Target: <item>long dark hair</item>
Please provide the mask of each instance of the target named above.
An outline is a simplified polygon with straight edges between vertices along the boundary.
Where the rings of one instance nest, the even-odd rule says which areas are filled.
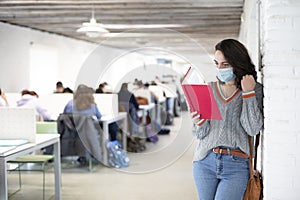
[[[253,64],[246,48],[243,44],[236,40],[232,39],[226,39],[224,40],[223,40],[217,44],[216,44],[215,48],[216,52],[218,50],[222,52],[227,61],[233,68],[234,73],[236,76],[235,82],[236,80],[237,87],[241,89],[241,81],[244,75],[253,75],[253,76],[256,82],[257,78],[257,73],[255,69],[255,65]]]
[[[77,110],[82,110],[90,108],[91,105],[94,104],[95,104],[94,96],[93,95],[94,91],[93,88],[91,88],[85,85],[81,84],[81,86],[80,84],[74,94],[74,100],[75,106]]]

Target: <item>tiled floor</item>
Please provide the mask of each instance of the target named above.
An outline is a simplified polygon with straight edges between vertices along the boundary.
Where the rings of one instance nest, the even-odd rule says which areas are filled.
[[[171,130],[171,134],[160,136],[157,144],[147,143],[147,150],[142,153],[130,153],[129,155],[131,162],[129,167],[118,171],[101,165],[97,165],[94,172],[89,172],[86,167],[63,167],[62,172],[62,200],[92,200],[96,199],[105,200],[183,200],[196,200],[197,196],[192,176],[192,163],[193,153],[195,146],[192,135],[190,118],[188,113],[182,113],[181,117],[175,118],[174,126],[168,126]],[[23,183],[22,190],[10,198],[12,200],[22,199],[23,200],[37,200],[42,199],[42,175],[39,171],[35,173],[22,173]],[[46,176],[47,197],[54,193],[54,180],[53,175],[50,171]],[[10,191],[17,187],[18,181],[17,174],[8,174]]]

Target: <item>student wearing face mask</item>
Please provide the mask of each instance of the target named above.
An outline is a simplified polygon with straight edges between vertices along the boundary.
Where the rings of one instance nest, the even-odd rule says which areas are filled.
[[[194,178],[199,198],[200,200],[242,200],[246,189],[249,177],[249,150],[248,136],[255,136],[262,129],[263,123],[262,107],[263,95],[263,89],[261,84],[257,82],[257,73],[245,46],[238,41],[233,39],[227,39],[218,43],[215,47],[214,61],[216,68],[217,81],[210,83],[223,120],[213,120],[201,119],[201,113],[195,112],[191,113],[195,129],[196,136],[199,142],[194,155],[193,170]]]

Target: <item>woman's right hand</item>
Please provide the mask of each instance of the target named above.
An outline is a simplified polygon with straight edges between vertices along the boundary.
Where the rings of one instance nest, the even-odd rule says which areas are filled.
[[[195,112],[191,112],[191,115],[192,121],[194,124],[198,124],[199,123],[201,119],[200,120],[200,115],[196,110]]]

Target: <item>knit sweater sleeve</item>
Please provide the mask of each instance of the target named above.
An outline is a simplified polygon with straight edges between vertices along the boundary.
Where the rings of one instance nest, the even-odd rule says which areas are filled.
[[[197,124],[195,124],[196,128],[195,131],[195,135],[198,139],[202,139],[208,135],[210,128],[210,120],[203,119]]]
[[[257,134],[262,129],[263,123],[263,117],[262,113],[263,105],[263,89],[261,84],[257,83],[254,91],[249,93],[243,93],[243,100],[242,111],[240,119],[241,124],[248,135],[253,136]]]

